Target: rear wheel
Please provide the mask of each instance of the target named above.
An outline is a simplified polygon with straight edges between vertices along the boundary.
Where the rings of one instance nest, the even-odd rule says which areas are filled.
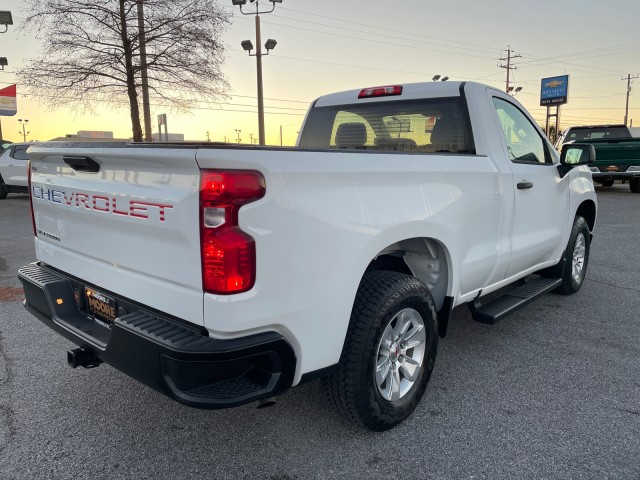
[[[432,296],[426,285],[412,276],[388,271],[375,271],[365,274],[359,286],[343,350],[337,370],[324,380],[324,384],[338,411],[348,419],[375,431],[388,430],[408,417],[417,406],[425,390],[432,371],[437,351],[438,335],[436,310]]]
[[[629,183],[631,192],[636,193],[640,193],[640,178],[632,178]]]
[[[609,187],[613,186],[614,182],[614,180],[602,180],[600,183],[601,185],[605,187]]]

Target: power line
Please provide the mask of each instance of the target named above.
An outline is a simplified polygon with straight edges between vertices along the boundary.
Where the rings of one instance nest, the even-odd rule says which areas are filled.
[[[189,107],[190,110],[206,110],[219,112],[240,113],[255,113],[255,110],[241,110],[235,109],[213,108],[197,106]],[[66,100],[73,101],[78,99],[75,97],[70,97],[47,95],[39,95],[23,93],[20,96],[43,98],[59,100]],[[118,100],[96,99],[93,99],[92,102],[109,103],[113,104],[126,105],[130,104],[126,101]],[[303,116],[307,113],[284,112],[266,112],[272,115],[286,115]],[[150,103],[154,107],[175,108],[175,105],[159,103]],[[218,105],[221,105],[213,102],[201,101],[199,103]],[[292,109],[281,108],[285,110],[302,110],[306,112],[306,109],[291,108]],[[235,104],[235,106],[240,106],[253,107],[253,105],[245,105]],[[279,107],[265,107],[270,109]]]
[[[265,21],[264,23],[293,29],[323,34],[324,35],[330,35],[343,38],[359,40],[389,46],[394,46],[417,50],[430,51],[435,51],[441,53],[452,55],[464,56],[477,58],[490,59],[491,57],[469,54],[458,52],[445,51],[438,49],[414,46],[415,45],[407,45],[392,43],[364,38],[355,36],[340,34],[329,32],[310,29],[288,25],[276,23],[272,21]]]
[[[323,23],[297,19],[280,15],[274,15],[274,18],[278,18],[327,27],[329,28],[349,31],[357,33],[362,33],[368,35],[374,35],[377,37],[391,38],[404,41],[413,41],[412,39],[395,35],[389,35],[378,32],[380,31],[373,32],[345,27],[342,27]],[[423,40],[422,42],[427,44],[449,48],[463,49],[466,51],[474,51],[482,53],[491,53],[496,50],[492,48],[488,49],[480,49],[476,48],[470,49],[469,46],[478,47],[478,45],[466,44],[463,46],[452,45]],[[423,38],[429,38],[436,39],[436,37],[430,37],[418,34],[414,34],[409,32],[397,32]],[[437,39],[442,41],[447,41],[445,39]],[[323,34],[327,32],[319,32]],[[284,26],[281,24],[275,24],[278,25]]]
[[[605,55],[610,55],[612,50],[628,49],[635,50],[635,46],[640,45],[640,43],[630,43],[577,52],[558,55],[551,57],[539,57],[522,63],[529,64],[521,68],[526,68],[534,66],[541,66],[542,63],[548,63],[552,60],[567,57],[581,56],[587,58]],[[305,12],[284,7],[280,9],[303,14],[356,25],[399,33],[426,38],[435,39],[441,41],[483,48],[490,50],[495,50],[494,47],[485,46],[463,42],[454,41],[442,38],[391,29],[375,25],[349,21],[339,18],[316,14]],[[608,69],[564,62],[563,65],[574,65],[583,68],[600,71],[621,72]],[[333,28],[345,28],[343,27],[337,27],[316,22],[311,22],[297,19],[299,21],[327,26]],[[608,53],[601,53],[598,55],[591,55],[595,52],[610,52]],[[450,48],[458,48],[450,44]],[[282,18],[287,18],[280,15],[275,15]],[[534,55],[528,55],[531,57],[537,57]],[[616,53],[627,53],[623,51]],[[487,75],[486,78],[494,75]],[[327,32],[318,32],[322,34]],[[371,33],[370,32],[360,32],[364,33]]]
[[[480,47],[485,48],[486,50],[495,51],[499,49],[495,47],[485,46],[475,43],[462,42],[439,37],[431,36],[388,28],[386,27],[345,20],[342,18],[328,16],[297,10],[282,6],[280,9],[311,16],[328,19],[334,21],[357,25],[375,29],[376,31],[383,30],[397,33],[408,34],[414,36],[433,39],[467,46]]]

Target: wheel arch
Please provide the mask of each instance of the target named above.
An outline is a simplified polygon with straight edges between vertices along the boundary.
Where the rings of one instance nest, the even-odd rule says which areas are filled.
[[[580,216],[584,218],[587,223],[590,232],[592,232],[595,226],[596,218],[596,210],[597,210],[595,202],[593,200],[587,199],[582,202],[578,207],[576,211],[576,216]]]
[[[370,262],[364,273],[374,270],[388,270],[411,275],[425,283],[431,292],[438,310],[442,308],[447,292],[451,291],[451,255],[444,243],[437,239],[430,237],[414,237],[395,242],[387,246],[378,252]]]

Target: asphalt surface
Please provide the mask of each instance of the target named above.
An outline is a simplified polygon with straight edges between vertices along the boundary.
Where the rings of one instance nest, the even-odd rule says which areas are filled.
[[[626,184],[598,190],[600,209],[585,286],[576,294],[568,297],[548,294],[493,327],[474,323],[465,307],[456,308],[448,336],[441,342],[434,372],[426,394],[415,413],[399,427],[385,433],[372,433],[349,425],[334,413],[318,382],[302,385],[279,397],[276,405],[259,411],[252,405],[224,411],[203,411],[181,406],[106,365],[90,370],[68,368],[64,352],[72,346],[27,313],[22,306],[15,271],[34,259],[28,197],[13,194],[0,202],[0,479],[102,478],[186,478],[291,480],[296,479],[559,478],[640,479],[640,194],[631,194]]]

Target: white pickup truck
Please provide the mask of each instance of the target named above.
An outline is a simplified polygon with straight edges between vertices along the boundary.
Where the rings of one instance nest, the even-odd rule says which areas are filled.
[[[449,82],[385,86],[325,95],[311,104],[295,149],[222,145],[42,144],[30,147],[30,190],[37,262],[20,270],[28,311],[78,346],[66,355],[71,366],[93,367],[105,362],[186,405],[203,408],[223,408],[271,398],[304,381],[321,377],[341,414],[371,430],[385,430],[406,419],[421,399],[434,366],[439,337],[444,337],[452,308],[467,303],[477,321],[492,323],[551,289],[568,294],[580,289],[586,271],[597,203],[588,163],[594,158],[592,146],[568,144],[560,156],[525,110],[513,97],[479,83]],[[482,297],[500,289],[488,303]]]

